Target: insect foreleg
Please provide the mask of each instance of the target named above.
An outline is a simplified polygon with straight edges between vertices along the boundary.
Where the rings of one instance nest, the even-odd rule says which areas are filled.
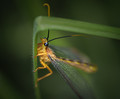
[[[47,64],[45,64],[41,59],[40,62],[41,63],[43,67],[39,67],[33,72],[35,72],[40,69],[45,69],[46,67],[49,71],[49,73],[37,79],[36,84],[35,82],[35,87],[37,87],[37,83],[41,80],[49,76],[53,73],[52,71]]]
[[[48,55],[45,53],[40,53],[35,56],[33,57],[36,58],[38,56],[44,55]]]

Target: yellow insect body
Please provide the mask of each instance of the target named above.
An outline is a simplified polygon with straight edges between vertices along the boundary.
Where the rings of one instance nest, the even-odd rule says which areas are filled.
[[[87,72],[91,73],[89,72],[95,72],[97,68],[96,66],[92,66],[92,64],[90,67],[90,65],[86,63],[82,63],[77,61],[65,59],[59,58],[57,58],[57,59],[62,61],[66,63],[66,64],[70,64],[72,66],[79,68],[84,71]]]
[[[48,46],[44,45],[48,43],[48,41],[45,37],[44,39],[41,39],[41,43],[38,43],[37,51],[37,55],[35,57],[39,56],[39,60],[41,64],[43,67],[38,67],[37,70],[36,68],[34,72],[35,72],[40,69],[48,69],[49,73],[37,79],[36,83],[35,84],[36,88],[37,86],[37,82],[40,80],[49,76],[53,73],[52,71],[46,63],[50,63],[51,61],[49,57],[47,56],[49,56],[56,60],[61,61],[72,66],[79,68],[86,72],[95,72],[96,70],[96,66],[92,66],[92,64],[90,67],[90,65],[86,63],[82,63],[78,61],[74,60],[72,60],[56,57],[56,56],[52,50],[52,48],[51,50]]]
[[[51,69],[49,68],[48,63],[52,63],[53,65],[56,69],[67,82],[72,89],[80,99],[82,99],[82,96],[92,97],[91,93],[91,90],[89,90],[89,87],[85,80],[81,75],[79,71],[77,71],[74,67],[78,68],[84,71],[89,73],[94,72],[97,70],[96,66],[89,64],[88,60],[87,59],[83,54],[79,55],[79,53],[74,53],[74,51],[69,49],[51,46],[50,47],[48,43],[54,40],[68,37],[79,36],[85,36],[81,34],[79,35],[71,35],[65,36],[54,38],[50,40],[48,40],[49,38],[49,30],[48,28],[48,33],[47,38],[45,38],[41,39],[41,43],[38,43],[37,50],[37,56],[36,54],[35,59],[38,55],[39,59],[39,60],[42,66],[37,68],[36,68],[34,72],[35,72],[40,69],[46,69],[50,72],[45,75],[37,79],[35,83],[35,87],[37,87],[37,83],[41,80],[49,76],[53,73]],[[43,5],[48,7],[48,16],[50,16],[50,5],[46,3]],[[60,59],[60,56],[64,56],[62,57]],[[67,57],[68,58],[63,58],[63,57]],[[85,99],[87,99],[86,97]],[[90,98],[92,99],[94,98]]]
[[[42,77],[38,78],[35,84],[36,88],[37,86],[37,82],[42,79],[49,76],[53,73],[52,71],[46,63],[46,62],[50,62],[50,60],[47,54],[48,53],[50,53],[54,58],[55,56],[50,48],[44,45],[47,41],[47,39],[41,39],[42,43],[38,43],[37,51],[37,55],[35,57],[39,56],[40,58],[39,57],[40,63],[41,63],[43,67],[38,67],[37,70],[36,68],[34,72],[35,72],[40,69],[48,69],[50,73],[47,74]]]

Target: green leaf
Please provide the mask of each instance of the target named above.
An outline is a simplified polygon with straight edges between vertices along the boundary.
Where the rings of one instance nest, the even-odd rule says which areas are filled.
[[[35,58],[34,57],[37,53],[37,42],[38,32],[46,30],[59,30],[71,32],[75,33],[79,33],[91,35],[96,36],[110,38],[116,39],[120,39],[120,28],[117,28],[103,25],[95,24],[84,22],[78,21],[67,19],[60,18],[48,17],[44,17],[41,16],[37,17],[34,24],[33,36],[33,69],[34,71],[36,67],[37,69],[37,59]],[[35,91],[37,99],[41,98],[40,97],[40,94],[38,86],[36,89],[35,87]],[[34,82],[35,82],[38,76],[38,74],[36,71],[34,74],[33,72],[34,78]],[[77,78],[81,79],[79,78],[76,74],[76,78]],[[78,83],[77,85],[79,85]]]
[[[51,29],[56,30],[60,30],[73,32],[87,34],[97,36],[111,38],[116,39],[120,39],[120,28],[118,28],[102,25],[96,24],[84,22],[67,19],[59,18],[52,17],[48,18],[49,17],[45,17],[39,16],[41,17],[37,17],[35,21],[34,28],[34,34],[35,36],[37,32],[44,30],[49,30],[47,29],[53,30]]]

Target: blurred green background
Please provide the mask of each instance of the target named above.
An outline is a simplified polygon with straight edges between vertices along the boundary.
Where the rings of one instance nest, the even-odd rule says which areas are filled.
[[[32,68],[32,45],[33,25],[34,19],[38,16],[47,16],[47,7],[42,6],[46,2],[51,5],[51,16],[71,19],[94,23],[107,25],[115,27],[120,27],[120,19],[119,21],[120,15],[119,11],[120,9],[120,1],[118,0],[88,0],[49,0],[5,0],[1,2],[0,8],[1,12],[0,19],[1,25],[0,30],[1,30],[0,34],[1,40],[0,38],[1,44],[1,58],[0,79],[0,99],[35,99],[34,90]],[[64,45],[68,45],[73,46],[88,55],[92,61],[94,63],[98,65],[98,70],[95,74],[89,75],[91,76],[93,85],[95,89],[97,99],[119,99],[120,89],[120,63],[119,65],[120,57],[120,40],[111,39],[98,37],[93,37],[87,38],[79,38],[67,39]],[[51,67],[54,72],[53,75],[39,82],[40,86],[40,94],[42,99],[78,99],[76,95],[72,91],[69,87],[59,75],[53,67]],[[62,45],[59,40],[55,42],[57,42]],[[58,36],[60,33],[58,30]],[[76,43],[79,42],[79,45]]]

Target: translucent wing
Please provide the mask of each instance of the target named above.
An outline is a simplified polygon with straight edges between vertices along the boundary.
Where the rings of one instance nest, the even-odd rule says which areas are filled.
[[[68,48],[64,47],[60,47],[51,45],[49,47],[52,49],[57,57],[60,57],[72,60],[74,60],[86,63],[90,63],[90,61],[87,56],[81,53],[77,53],[79,52],[75,49]]]
[[[79,53],[74,49],[75,50],[72,49],[59,47],[51,46],[50,47],[53,51],[55,55],[56,55],[59,60],[63,61],[68,64],[75,67],[79,68],[84,71],[87,72],[95,72],[97,68],[96,67],[95,65],[91,64],[88,58],[86,58],[88,57],[82,54],[83,53]]]
[[[68,65],[70,64],[65,64],[65,63],[56,59],[55,59],[49,55],[47,56],[50,58],[51,62],[53,65],[58,71],[64,79],[65,79],[72,89],[77,95],[80,99],[95,99],[95,98],[90,87],[86,81],[82,76],[80,73],[80,72],[77,71],[74,67],[70,66]]]
[[[78,70],[74,67],[69,64],[66,63],[61,60],[57,59],[59,58],[52,57],[48,52],[48,57],[50,58],[51,62],[53,65],[58,71],[67,82],[73,90],[79,97],[81,99],[81,98],[86,99],[95,99],[95,98],[90,87],[84,78]],[[88,57],[87,59],[84,55],[80,54],[77,53],[70,49],[66,48],[51,46],[50,47],[54,52],[54,53],[57,57],[68,58],[68,59],[80,61],[81,63],[88,62],[89,62]]]

